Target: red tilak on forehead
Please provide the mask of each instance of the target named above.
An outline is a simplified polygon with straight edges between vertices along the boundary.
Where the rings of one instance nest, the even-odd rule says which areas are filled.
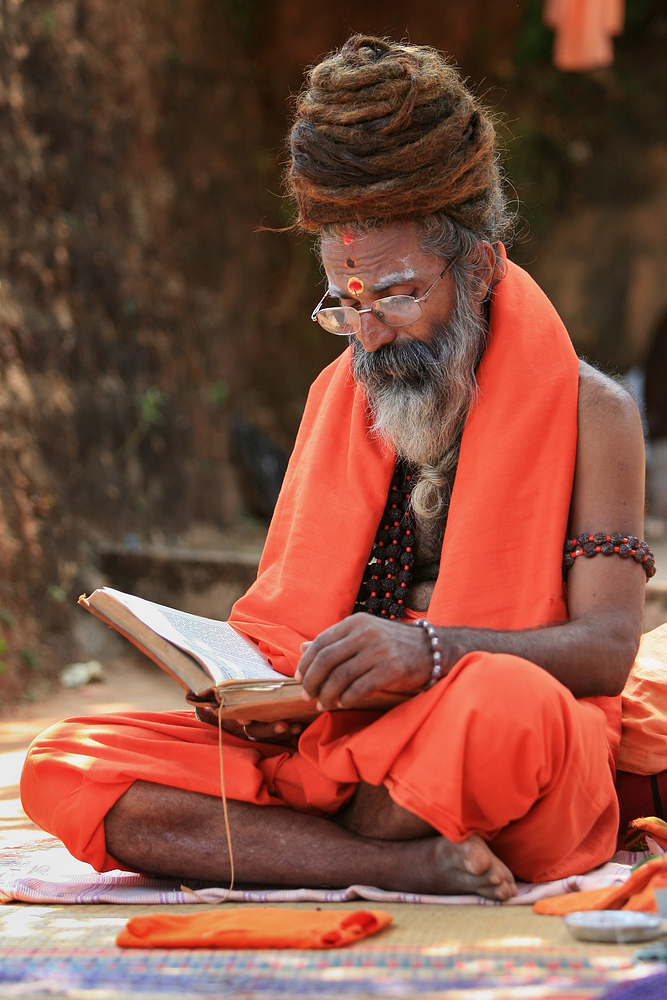
[[[348,280],[347,287],[348,291],[353,294],[359,294],[364,291],[364,286],[363,282],[359,278],[353,277]]]
[[[346,231],[347,232],[343,232],[342,237],[343,243],[347,246],[353,243],[353,237],[351,233]]]

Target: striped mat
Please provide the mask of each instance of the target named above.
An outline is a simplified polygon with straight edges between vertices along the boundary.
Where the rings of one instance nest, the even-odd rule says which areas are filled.
[[[277,1000],[282,997],[324,1000],[367,998],[447,998],[451,1000],[558,1000],[588,1000],[602,996],[615,984],[652,975],[656,971],[653,965],[633,966],[630,958],[616,955],[565,955],[547,951],[524,951],[500,954],[475,951],[441,955],[413,950],[358,948],[342,952],[283,952],[167,951],[127,952],[117,949],[76,950],[0,950],[0,997],[32,997],[67,998],[73,1000],[167,1000],[171,997],[187,1000],[238,998],[245,1000]]]
[[[386,891],[372,886],[355,885],[344,889],[237,887],[231,893],[223,886],[215,886],[190,880],[186,888],[178,880],[154,878],[121,871],[98,874],[88,865],[74,859],[64,848],[46,845],[42,848],[26,851],[7,851],[0,853],[0,902],[16,901],[49,904],[115,903],[120,904],[140,904],[217,903],[223,901],[253,903],[306,902],[342,903],[361,899],[377,903],[417,903],[451,905],[532,905],[537,899],[585,889],[596,888],[623,882],[629,875],[631,866],[647,855],[620,851],[612,861],[587,874],[540,884],[518,884],[518,895],[504,904],[477,896],[440,896]]]

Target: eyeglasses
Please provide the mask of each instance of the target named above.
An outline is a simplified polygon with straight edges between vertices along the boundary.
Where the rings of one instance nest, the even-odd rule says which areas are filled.
[[[357,335],[361,328],[360,315],[371,312],[384,323],[391,326],[409,326],[418,321],[422,314],[421,304],[448,270],[453,261],[449,261],[444,269],[419,298],[409,295],[395,295],[377,299],[368,307],[360,309],[350,306],[341,306],[321,308],[329,293],[325,293],[311,315],[311,320],[318,323],[327,332],[341,336]]]

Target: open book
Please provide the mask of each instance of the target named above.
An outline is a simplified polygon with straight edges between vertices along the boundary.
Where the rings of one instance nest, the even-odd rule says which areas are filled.
[[[186,690],[186,698],[192,704],[206,704],[217,708],[221,717],[269,721],[310,718],[318,714],[315,701],[308,702],[302,699],[302,684],[274,670],[255,644],[240,634],[226,622],[204,618],[154,603],[104,586],[88,596],[81,596],[78,603],[131,641]],[[405,693],[380,692],[354,708],[386,710],[406,699]]]

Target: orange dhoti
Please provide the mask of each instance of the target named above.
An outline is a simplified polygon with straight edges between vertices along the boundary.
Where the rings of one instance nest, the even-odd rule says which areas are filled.
[[[472,653],[464,657],[441,683],[383,715],[347,712],[325,713],[302,734],[297,752],[224,735],[224,764],[227,797],[269,807],[282,806],[317,815],[332,815],[353,793],[358,781],[385,785],[394,801],[424,819],[450,840],[460,841],[473,833],[481,835],[518,878],[531,881],[550,880],[586,870],[609,859],[614,849],[619,814],[605,736],[606,716],[598,706],[577,700],[545,671],[521,658],[502,654]],[[105,850],[103,816],[135,780],[141,779],[215,796],[220,794],[217,729],[196,720],[191,712],[114,715],[68,720],[49,729],[32,744],[20,788],[25,809],[34,821],[63,840],[71,853],[102,871],[119,865]]]

